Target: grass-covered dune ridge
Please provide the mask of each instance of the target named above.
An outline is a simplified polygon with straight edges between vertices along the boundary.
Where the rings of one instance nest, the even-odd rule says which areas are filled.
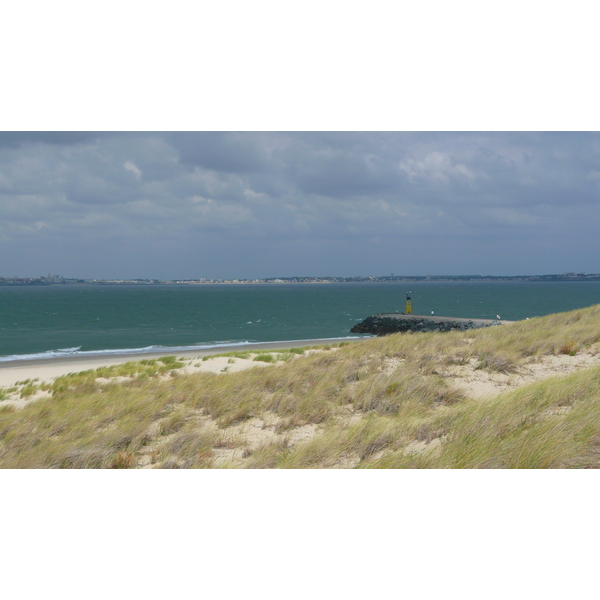
[[[486,329],[465,332],[402,334],[331,347],[261,353],[260,367],[232,373],[180,374],[181,362],[170,356],[158,361],[143,361],[58,378],[47,390],[48,396],[19,409],[0,403],[0,468],[183,468],[230,467],[265,468],[594,468],[600,465],[600,365],[600,334],[600,305]],[[517,386],[492,397],[479,398],[458,383],[479,376],[515,381],[549,359],[576,371]],[[229,354],[231,364],[254,355]]]

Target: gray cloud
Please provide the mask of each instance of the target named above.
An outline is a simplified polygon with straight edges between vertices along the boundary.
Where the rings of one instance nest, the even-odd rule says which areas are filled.
[[[180,163],[228,173],[244,174],[268,170],[272,157],[268,134],[253,133],[217,132],[175,132],[166,137],[178,151]]]
[[[464,273],[499,273],[583,271],[598,272],[600,212],[600,136],[594,133],[310,132],[107,133],[71,132],[11,133],[0,133],[0,249],[6,274],[34,275],[50,271],[69,276],[102,277],[252,277],[301,274]]]

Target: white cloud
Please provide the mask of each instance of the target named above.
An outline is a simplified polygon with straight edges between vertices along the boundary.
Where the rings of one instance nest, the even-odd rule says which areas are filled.
[[[428,154],[423,160],[419,161],[411,158],[404,160],[399,163],[399,169],[405,172],[411,180],[418,178],[427,178],[444,183],[448,183],[453,178],[462,178],[472,182],[476,177],[476,173],[465,165],[460,163],[453,163],[452,159],[446,154],[436,151]]]
[[[132,162],[130,161],[126,161],[123,165],[125,169],[134,173],[135,176],[138,181],[141,177],[142,173],[140,169]]]
[[[196,195],[191,198],[191,200],[196,204],[201,204],[205,205],[210,204],[214,202],[212,199],[204,197],[200,195]]]

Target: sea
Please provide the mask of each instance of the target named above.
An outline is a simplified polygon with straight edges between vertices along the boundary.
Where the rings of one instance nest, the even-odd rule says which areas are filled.
[[[406,293],[411,293],[413,314],[459,317],[517,320],[580,308],[600,303],[600,282],[531,282],[521,281],[499,282],[442,282],[409,282],[162,285],[84,285],[0,286],[0,362],[78,355],[100,355],[167,352],[246,345],[257,342],[319,340],[363,337],[349,332],[353,325],[371,315],[405,310]]]

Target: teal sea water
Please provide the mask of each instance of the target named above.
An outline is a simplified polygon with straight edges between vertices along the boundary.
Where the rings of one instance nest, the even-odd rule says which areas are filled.
[[[494,318],[498,313],[505,320],[516,320],[584,307],[600,303],[600,282],[567,282],[545,283],[513,282],[421,282],[409,283],[263,284],[226,285],[173,285],[155,286],[119,285],[0,287],[0,361],[74,354],[106,354],[131,351],[181,350],[189,348],[258,342],[356,337],[348,331],[357,322],[375,313],[404,311],[406,292],[412,291],[413,314],[429,314],[433,309],[436,315],[475,318]]]

